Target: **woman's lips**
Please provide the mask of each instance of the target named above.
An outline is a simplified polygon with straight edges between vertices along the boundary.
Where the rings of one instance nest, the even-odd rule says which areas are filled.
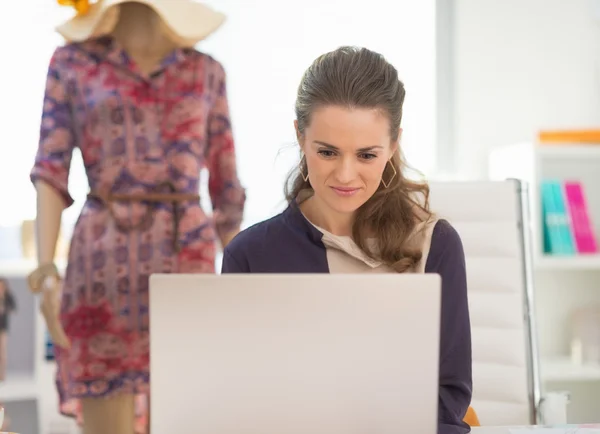
[[[346,197],[351,196],[358,192],[360,190],[359,188],[345,187],[331,187],[334,192],[339,195],[342,196]]]

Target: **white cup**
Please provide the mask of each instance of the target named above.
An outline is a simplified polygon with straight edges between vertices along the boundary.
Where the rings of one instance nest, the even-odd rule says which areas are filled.
[[[567,408],[570,401],[570,394],[567,392],[548,392],[543,398],[540,406],[543,425],[567,425]]]

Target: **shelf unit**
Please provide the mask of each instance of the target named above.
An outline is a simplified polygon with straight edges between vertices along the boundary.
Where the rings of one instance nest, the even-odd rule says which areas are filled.
[[[593,382],[600,381],[600,365],[594,364],[574,364],[569,357],[556,357],[543,360],[541,368],[543,380],[547,382]],[[600,388],[600,384],[597,386]]]
[[[8,378],[6,382],[0,385],[0,395],[3,402],[7,402],[27,400],[37,400],[39,397],[39,388],[34,377],[22,374],[17,374]]]
[[[535,261],[537,270],[560,270],[583,271],[590,270],[588,271],[600,270],[600,255],[591,255],[571,257],[556,257],[544,255],[539,255]]]
[[[600,304],[600,254],[565,256],[547,255],[543,253],[542,223],[540,191],[540,181],[547,178],[579,180],[583,183],[596,236],[600,236],[600,145],[557,144],[543,145],[532,142],[498,147],[489,153],[489,177],[493,180],[503,180],[509,178],[517,178],[528,182],[530,187],[531,210],[534,250],[536,318],[541,364],[542,385],[545,391],[566,390],[571,392],[572,399],[569,409],[569,422],[578,423],[597,422],[597,416],[600,412],[600,363],[577,364],[570,358],[570,316],[575,309]]]

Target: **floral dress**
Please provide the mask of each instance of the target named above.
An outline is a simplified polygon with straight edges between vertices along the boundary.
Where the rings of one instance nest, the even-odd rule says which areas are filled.
[[[211,57],[192,49],[178,49],[165,59],[158,70],[149,75],[142,73],[113,38],[103,37],[57,48],[50,62],[44,100],[39,147],[31,175],[32,182],[42,181],[54,187],[69,207],[73,202],[67,187],[72,151],[76,147],[80,148],[91,192],[98,194],[136,194],[159,191],[165,183],[181,193],[199,194],[201,169],[209,172],[208,188],[213,207],[212,216],[207,216],[196,199],[177,203],[117,201],[107,204],[90,196],[84,205],[73,232],[63,290],[60,319],[72,345],[68,351],[56,348],[57,373],[56,378],[62,414],[81,417],[79,398],[107,397],[122,393],[144,396],[149,393],[149,276],[154,273],[214,273],[216,236],[240,226],[246,195],[238,179],[223,67]]]

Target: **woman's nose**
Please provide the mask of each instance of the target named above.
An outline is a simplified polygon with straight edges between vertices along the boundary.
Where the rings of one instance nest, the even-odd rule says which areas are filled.
[[[356,167],[356,163],[348,159],[341,159],[336,171],[336,175],[337,181],[343,184],[347,184],[351,182],[355,179],[357,172]]]

